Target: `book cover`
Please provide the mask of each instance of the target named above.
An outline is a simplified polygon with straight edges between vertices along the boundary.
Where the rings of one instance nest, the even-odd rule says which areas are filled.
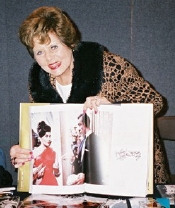
[[[129,199],[131,207],[132,208],[155,208],[153,207],[158,208],[170,208],[170,203],[168,199],[166,198],[156,198],[156,199],[149,197],[150,198],[146,197],[148,198],[144,197],[146,198],[133,198]]]
[[[170,204],[173,205],[175,205],[175,185],[170,185],[172,184],[167,185],[161,184],[156,186],[158,191],[159,191],[160,194],[162,198],[168,198],[170,200]]]
[[[88,109],[85,115],[83,112],[83,104],[72,104],[32,105],[21,104],[21,109],[25,106],[28,110],[28,122],[25,128],[25,134],[20,137],[20,142],[31,148],[34,154],[34,160],[27,164],[26,174],[23,167],[22,174],[19,170],[20,186],[22,187],[24,182],[20,177],[26,175],[28,177],[29,193],[58,194],[74,194],[87,193],[128,196],[145,196],[153,193],[153,108],[152,104],[131,104],[101,105],[96,115],[93,110]],[[21,131],[23,131],[22,123],[25,122],[21,114]],[[42,131],[43,125],[45,129],[49,129],[46,134]],[[46,142],[46,137],[51,139]],[[135,184],[139,184],[136,189]],[[28,139],[26,142],[26,135]]]

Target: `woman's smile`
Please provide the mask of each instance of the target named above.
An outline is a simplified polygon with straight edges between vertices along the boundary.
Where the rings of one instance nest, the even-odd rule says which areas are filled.
[[[61,66],[61,62],[54,62],[56,63],[49,64],[49,68],[52,70],[56,70],[57,69]]]

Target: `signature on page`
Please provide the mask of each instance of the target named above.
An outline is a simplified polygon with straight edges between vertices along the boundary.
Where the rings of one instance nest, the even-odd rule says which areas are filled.
[[[120,149],[122,150],[117,151],[116,149],[115,153],[116,157],[118,160],[124,160],[128,158],[134,158],[135,160],[139,160],[141,157],[141,152],[136,150]]]

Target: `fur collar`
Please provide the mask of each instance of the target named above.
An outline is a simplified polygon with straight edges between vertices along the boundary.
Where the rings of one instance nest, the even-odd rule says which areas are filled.
[[[73,53],[74,59],[74,65],[72,81],[72,87],[71,91],[70,96],[67,101],[67,103],[85,103],[86,97],[91,96],[95,96],[100,92],[102,83],[103,71],[103,47],[97,43],[89,42],[81,42],[77,47]],[[40,66],[36,63],[34,63],[30,71],[29,78],[29,89],[34,102],[53,103],[63,103],[62,99],[60,96],[50,83],[49,74],[42,70]]]

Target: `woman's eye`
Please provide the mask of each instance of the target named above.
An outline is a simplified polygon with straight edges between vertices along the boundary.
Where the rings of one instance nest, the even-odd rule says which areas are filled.
[[[57,45],[53,45],[52,47],[51,45],[51,49],[55,50],[56,49],[59,47]]]
[[[40,55],[42,54],[42,51],[39,51],[35,54]]]

